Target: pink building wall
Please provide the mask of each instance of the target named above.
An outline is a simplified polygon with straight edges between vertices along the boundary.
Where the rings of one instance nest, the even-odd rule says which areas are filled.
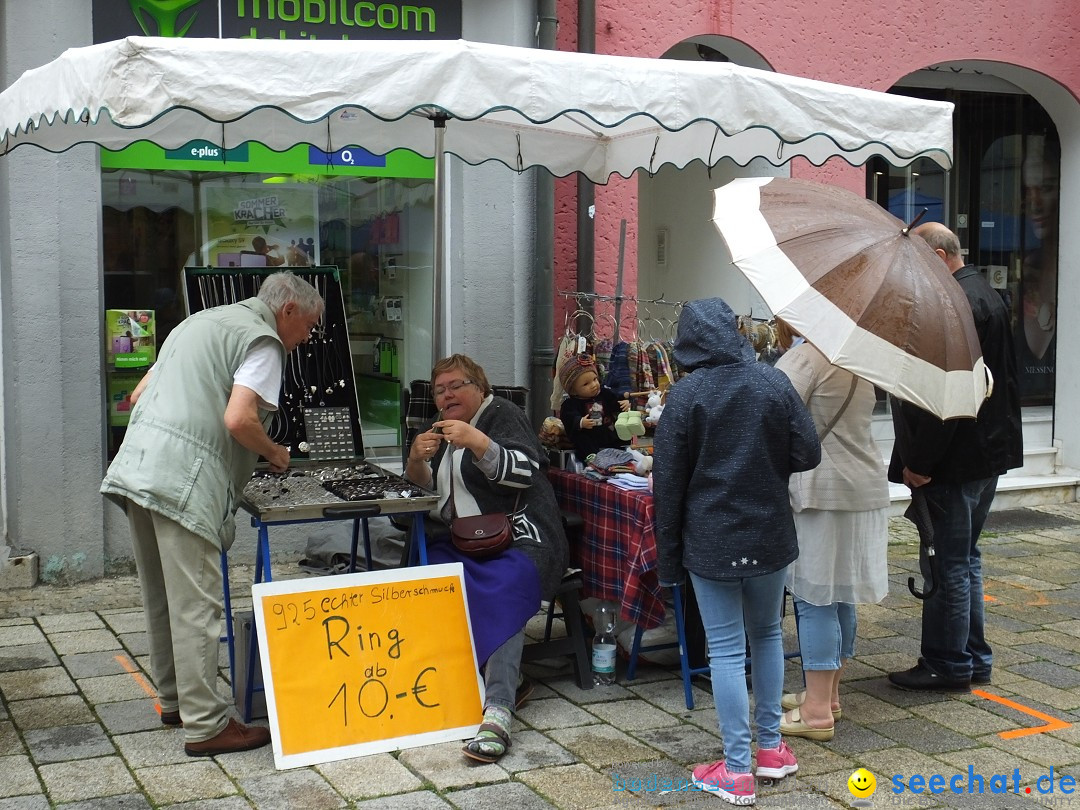
[[[903,5],[872,0],[818,0],[812,3],[789,0],[670,0],[663,2],[632,0],[596,0],[596,53],[657,58],[688,38],[710,35],[729,37],[752,47],[778,72],[886,91],[907,74],[943,61],[982,60],[1007,63],[1044,74],[1064,86],[1074,98],[1080,96],[1080,0],[1029,0],[1023,3],[977,0],[951,4],[918,0]],[[595,250],[595,283],[598,293],[614,294],[621,218],[627,220],[623,294],[634,296],[637,279],[637,180],[614,177],[608,185],[596,188]],[[557,290],[576,290],[576,180],[569,178],[556,182],[556,231],[555,274]],[[818,169],[800,160],[791,164],[792,175],[835,183],[862,194],[865,171],[835,159]],[[578,0],[558,0],[558,48],[576,51]],[[574,304],[556,295],[555,334],[561,336],[565,317]]]

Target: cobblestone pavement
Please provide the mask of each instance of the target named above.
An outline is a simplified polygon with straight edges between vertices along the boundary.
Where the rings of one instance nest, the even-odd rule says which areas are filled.
[[[467,764],[455,742],[277,772],[270,748],[196,761],[183,755],[181,731],[161,727],[154,710],[137,585],[133,577],[117,577],[73,587],[41,587],[0,593],[0,810],[178,807],[214,808],[463,808],[624,808],[720,805],[717,798],[691,790],[673,790],[695,762],[719,758],[722,751],[711,694],[695,685],[695,709],[687,711],[675,669],[643,665],[638,680],[582,691],[567,671],[546,670],[531,701],[518,712],[511,751],[498,765]],[[842,688],[843,717],[831,742],[790,741],[801,763],[798,775],[758,789],[758,804],[774,807],[835,808],[852,806],[847,777],[860,766],[877,776],[873,807],[1080,807],[1073,791],[1080,769],[1080,634],[1080,505],[1072,504],[993,514],[983,541],[989,637],[995,651],[994,684],[968,696],[901,692],[888,686],[883,673],[912,665],[918,653],[919,607],[905,585],[917,562],[917,536],[905,520],[893,519],[890,551],[891,593],[881,605],[859,607],[858,649]],[[243,593],[252,571],[239,566],[232,572],[233,594]],[[274,560],[278,579],[296,572],[295,559]],[[796,660],[788,663],[787,686],[794,691],[801,682]],[[796,646],[790,615],[785,621],[788,650]]]

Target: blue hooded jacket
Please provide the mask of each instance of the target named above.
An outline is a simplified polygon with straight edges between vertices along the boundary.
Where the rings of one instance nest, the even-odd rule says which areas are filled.
[[[680,315],[673,357],[688,374],[670,389],[655,435],[654,480],[659,576],[662,584],[682,583],[686,569],[705,579],[722,580],[759,576],[780,570],[799,556],[788,492],[789,475],[816,467],[820,461],[820,443],[811,416],[784,373],[757,361],[750,343],[737,331],[735,314],[723,300],[714,298],[690,302]]]

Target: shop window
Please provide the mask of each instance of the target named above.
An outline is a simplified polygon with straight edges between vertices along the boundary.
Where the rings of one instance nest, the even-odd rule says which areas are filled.
[[[895,168],[876,158],[867,164],[867,195],[906,223],[927,208],[923,221],[942,222],[959,234],[968,261],[980,269],[1009,306],[1019,366],[1021,399],[1025,406],[1052,405],[1054,396],[1057,319],[1057,281],[1058,187],[1060,175],[1060,148],[1056,129],[1046,113],[1031,97],[1016,93],[954,91],[904,88],[895,92],[954,102],[956,109],[954,120],[954,168],[947,173],[925,158],[906,168]]]
[[[428,375],[432,363],[430,331],[432,291],[433,185],[429,178],[341,177],[119,169],[102,169],[105,310],[116,310],[120,332],[106,350],[130,348],[125,340],[146,341],[152,337],[131,338],[122,327],[127,322],[140,331],[140,318],[154,318],[154,346],[159,347],[186,314],[181,270],[187,265],[296,267],[335,266],[341,271],[341,282],[366,445],[396,447],[399,439],[401,381]],[[122,440],[130,406],[125,398],[147,368],[131,356],[119,361],[111,351],[103,385],[109,404],[110,458]]]

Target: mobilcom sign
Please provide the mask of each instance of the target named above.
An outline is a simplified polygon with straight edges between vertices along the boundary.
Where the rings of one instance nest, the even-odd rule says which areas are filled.
[[[459,39],[462,31],[462,0],[429,0],[411,3],[382,0],[93,0],[93,30],[95,42],[105,42],[135,35],[178,37],[303,39]]]

